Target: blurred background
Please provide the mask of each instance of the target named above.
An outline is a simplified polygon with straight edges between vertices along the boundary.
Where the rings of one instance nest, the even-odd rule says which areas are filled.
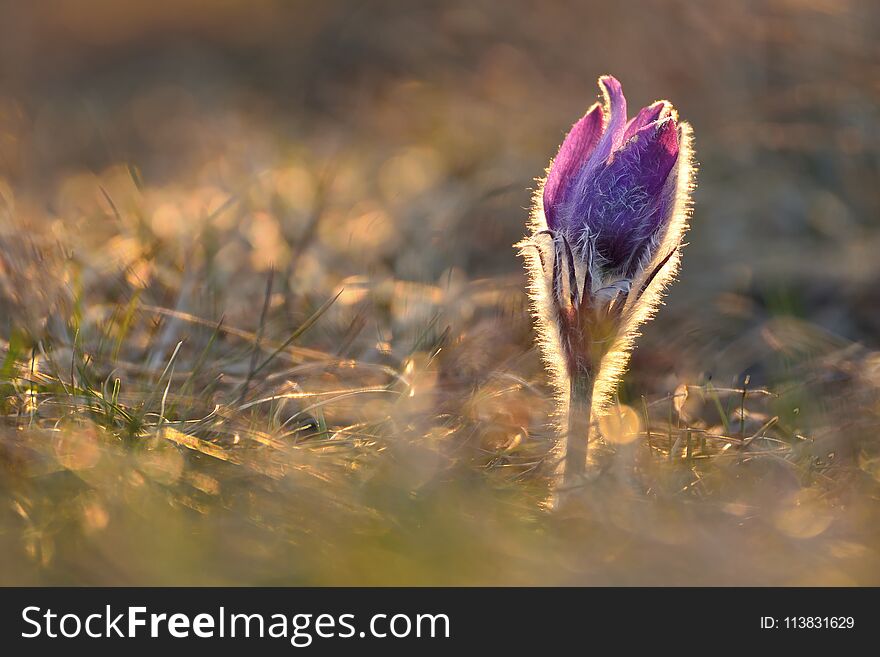
[[[1,583],[877,584],[880,579],[880,520],[875,509],[880,475],[880,39],[880,4],[866,0],[419,1],[49,1],[0,3],[0,326],[4,420],[0,427],[0,544],[9,558],[0,568]],[[532,339],[521,264],[511,245],[523,236],[533,188],[570,125],[597,99],[596,77],[610,72],[622,81],[631,108],[668,98],[693,127],[699,168],[694,214],[681,274],[656,320],[645,327],[619,402],[637,412],[639,427],[599,448],[596,480],[576,517],[558,519],[545,511],[553,403]]]

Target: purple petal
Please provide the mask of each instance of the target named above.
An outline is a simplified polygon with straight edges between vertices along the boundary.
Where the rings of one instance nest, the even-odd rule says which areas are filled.
[[[623,137],[627,120],[627,104],[619,81],[611,76],[601,76],[599,80],[599,85],[605,98],[607,121],[602,137],[593,152],[587,167],[587,171],[595,171],[598,166],[607,161],[613,151],[619,148],[623,142]]]
[[[640,129],[653,122],[661,118],[668,116],[672,108],[671,104],[666,101],[661,100],[641,109],[637,115],[627,124],[623,138],[624,144],[635,135]]]
[[[609,268],[630,275],[646,245],[668,218],[667,203],[664,197],[664,185],[678,157],[678,130],[674,118],[668,117],[641,128],[625,146],[613,155],[613,159],[589,180],[584,194],[573,210],[573,216],[581,217],[595,242],[597,251]]]
[[[564,140],[552,165],[544,186],[543,201],[545,216],[549,228],[554,231],[560,227],[559,209],[565,202],[576,176],[583,166],[598,142],[602,133],[603,118],[602,107],[596,103],[579,121],[574,124]]]
[[[648,194],[654,194],[660,190],[677,158],[679,148],[677,123],[671,116],[647,125],[636,132],[635,139],[615,154],[614,159],[607,169],[613,169],[625,176],[631,176],[632,183],[643,187]]]

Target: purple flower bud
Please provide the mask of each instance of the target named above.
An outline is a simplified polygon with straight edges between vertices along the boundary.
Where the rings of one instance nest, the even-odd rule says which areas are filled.
[[[590,257],[603,271],[625,278],[632,278],[643,261],[651,256],[651,249],[670,218],[676,189],[673,171],[679,155],[679,128],[674,108],[663,100],[642,109],[628,122],[626,102],[619,81],[607,75],[598,81],[606,99],[606,109],[596,103],[572,128],[566,137],[550,170],[544,187],[543,207],[547,225],[551,231],[562,233],[584,258]]]
[[[544,357],[554,373],[562,397],[570,383],[585,378],[593,382],[593,407],[599,410],[609,399],[624,369],[639,326],[656,312],[664,291],[679,269],[682,238],[688,226],[694,170],[692,164],[692,133],[689,124],[679,121],[673,106],[666,101],[654,102],[628,120],[626,102],[620,83],[610,75],[598,79],[605,103],[593,105],[568,133],[535,196],[529,226],[531,235],[518,244],[527,261],[532,305]]]
[[[664,290],[679,269],[681,241],[688,225],[693,174],[690,125],[679,122],[670,103],[661,100],[640,110],[628,121],[626,103],[619,81],[607,75],[598,80],[606,101],[591,107],[566,136],[544,182],[536,191],[529,226],[531,234],[517,245],[527,261],[530,294],[541,350],[558,391],[560,417],[568,418],[559,445],[563,481],[568,488],[575,487],[585,467],[592,417],[604,411],[626,366],[639,326],[656,312]]]

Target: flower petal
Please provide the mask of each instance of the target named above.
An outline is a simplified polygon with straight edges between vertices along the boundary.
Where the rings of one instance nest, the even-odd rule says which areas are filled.
[[[666,118],[672,111],[672,105],[667,101],[661,100],[641,109],[637,115],[629,121],[624,132],[623,141],[625,143],[630,139],[642,128],[649,124],[662,118]]]
[[[614,168],[634,183],[643,186],[648,194],[654,194],[661,189],[678,155],[678,125],[672,116],[650,123],[636,132],[634,141],[630,142],[613,157],[621,162]]]
[[[591,155],[588,169],[592,171],[596,170],[598,166],[607,161],[613,151],[619,148],[623,142],[623,137],[627,120],[627,104],[621,85],[615,77],[605,75],[599,78],[599,85],[605,99],[605,110],[607,121],[602,137]]]
[[[561,145],[557,156],[552,164],[544,186],[543,201],[545,215],[548,227],[552,230],[559,229],[562,223],[559,210],[566,202],[567,197],[576,177],[598,142],[602,134],[603,118],[601,106],[597,103],[592,106],[579,121],[574,124]]]
[[[601,76],[598,81],[605,99],[604,107],[596,113],[605,119],[600,138],[590,151],[589,157],[568,175],[569,180],[563,194],[556,194],[553,211],[553,226],[548,216],[548,226],[552,229],[573,223],[569,219],[579,220],[584,216],[578,213],[578,208],[589,201],[588,191],[596,173],[600,171],[607,164],[613,153],[622,144],[624,131],[626,127],[626,101],[620,84],[613,76]],[[545,217],[547,204],[545,194]]]
[[[595,242],[596,250],[609,269],[629,274],[637,262],[642,249],[667,219],[667,203],[663,192],[665,183],[678,157],[678,130],[674,117],[668,117],[641,128],[625,146],[614,154],[612,159],[589,180],[584,194],[571,213],[583,220],[583,227]]]

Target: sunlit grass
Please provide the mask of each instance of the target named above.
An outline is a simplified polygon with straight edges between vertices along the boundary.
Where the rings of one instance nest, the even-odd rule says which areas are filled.
[[[866,583],[875,581],[877,458],[859,432],[823,438],[835,410],[816,408],[825,384],[821,366],[786,343],[789,374],[772,389],[684,382],[666,394],[621,400],[597,428],[602,436],[579,503],[561,516],[547,509],[553,455],[552,397],[533,351],[521,293],[498,281],[442,281],[434,286],[365,277],[303,294],[276,289],[280,271],[260,271],[247,256],[237,284],[263,291],[242,301],[210,281],[219,266],[206,252],[173,268],[174,246],[147,233],[137,252],[151,252],[157,272],[167,266],[171,284],[130,278],[124,268],[85,278],[80,262],[34,240],[26,257],[4,250],[4,280],[17,286],[9,307],[26,311],[2,345],[2,461],[4,583],[444,583]],[[251,309],[249,327],[234,326],[223,313],[206,314],[236,304]],[[827,355],[834,367],[860,367],[842,348]],[[860,398],[840,389],[836,403],[859,408]],[[810,344],[809,328],[793,325],[784,330]],[[170,292],[178,297],[169,307],[152,302]],[[191,290],[215,290],[211,304]],[[879,384],[866,368],[862,388]],[[113,198],[98,186],[93,193],[108,202]],[[29,287],[42,274],[42,287]]]

